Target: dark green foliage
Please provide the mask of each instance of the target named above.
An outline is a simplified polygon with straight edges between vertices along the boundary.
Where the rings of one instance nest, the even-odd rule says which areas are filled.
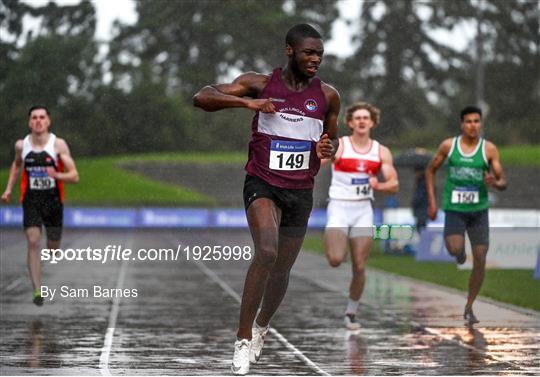
[[[7,166],[13,155],[13,142],[27,133],[27,108],[35,103],[44,103],[52,110],[53,130],[66,138],[76,156],[144,152],[200,150],[225,151],[245,151],[253,112],[242,109],[207,114],[191,106],[191,96],[206,84],[229,81],[242,71],[270,72],[273,67],[285,64],[285,33],[295,23],[306,22],[318,27],[326,41],[331,37],[332,24],[338,16],[337,0],[186,0],[180,1],[158,0],[137,2],[138,21],[133,25],[118,24],[107,55],[100,53],[100,44],[94,39],[96,20],[93,4],[87,0],[75,5],[49,3],[40,7],[14,0],[0,0],[0,128],[0,165]],[[433,2],[375,0],[363,2],[361,12],[351,23],[356,29],[354,40],[356,51],[346,59],[326,54],[320,73],[322,78],[340,90],[343,107],[358,99],[374,103],[382,109],[382,122],[373,135],[392,147],[423,146],[433,148],[444,138],[459,132],[458,109],[477,102],[476,90],[479,45],[473,35],[463,35],[470,44],[460,51],[436,36],[435,31],[450,31],[464,23],[474,26],[481,19],[485,101],[486,105],[485,134],[496,143],[538,143],[540,114],[540,8],[537,2],[524,0],[438,1]],[[41,18],[40,28],[25,36],[22,21],[25,15]],[[340,124],[340,134],[348,131]]]

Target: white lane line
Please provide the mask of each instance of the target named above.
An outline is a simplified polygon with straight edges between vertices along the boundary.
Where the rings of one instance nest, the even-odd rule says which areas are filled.
[[[404,321],[392,313],[384,313],[388,314],[395,319],[396,323],[407,323],[413,326],[413,327],[421,329],[432,335],[434,335],[440,338],[458,345],[464,348],[477,352],[483,356],[492,360],[510,365],[520,370],[524,370],[521,366],[515,363],[486,353],[486,351],[465,343],[461,340],[455,339],[454,336],[447,335],[433,328],[428,327],[414,321]],[[331,284],[314,280],[302,273],[294,272],[293,275],[310,282],[314,285],[326,290],[339,293],[343,296],[348,298],[348,294],[341,289]],[[364,302],[363,304],[370,307],[374,310],[378,309],[374,305]]]
[[[101,351],[99,367],[102,376],[110,376],[112,375],[109,369],[109,360],[112,347],[117,318],[119,312],[120,298],[114,296],[113,303],[109,317],[107,331],[105,335],[103,346]],[[123,260],[120,269],[116,285],[116,289],[122,289],[129,261]],[[126,248],[133,249],[133,237],[126,243]]]
[[[326,376],[330,376],[330,374],[324,371],[287,340],[285,337],[272,327],[268,330],[276,337],[278,341],[291,351],[296,357],[302,361],[307,365],[315,372],[320,375]],[[241,297],[224,281],[213,271],[210,269],[203,263],[199,261],[195,261],[195,263],[199,269],[209,277],[216,283],[226,292],[232,297],[239,303],[241,303]]]
[[[4,292],[8,292],[14,289],[19,286],[22,282],[24,278],[22,277],[20,277],[16,279],[3,289]]]

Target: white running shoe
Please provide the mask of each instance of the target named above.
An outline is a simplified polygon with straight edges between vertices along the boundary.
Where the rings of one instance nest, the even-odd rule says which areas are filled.
[[[250,362],[254,363],[258,362],[261,355],[265,337],[270,327],[263,328],[256,325],[252,329],[252,336],[250,356]]]
[[[236,341],[234,345],[234,354],[232,363],[231,368],[232,373],[236,375],[246,375],[249,371],[249,366],[250,362],[249,359],[251,346],[251,342],[246,339],[242,339]]]
[[[346,328],[353,331],[355,330],[359,330],[361,326],[360,325],[357,321],[354,314],[346,314],[344,317],[344,323]]]

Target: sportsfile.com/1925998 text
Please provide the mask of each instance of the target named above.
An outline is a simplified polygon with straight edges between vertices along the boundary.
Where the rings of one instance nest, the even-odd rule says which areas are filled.
[[[103,263],[118,261],[180,261],[184,260],[189,261],[230,261],[251,260],[252,256],[252,247],[248,245],[243,246],[235,245],[183,245],[179,244],[176,249],[170,248],[141,248],[137,249],[125,248],[121,245],[108,245],[103,248],[94,248],[90,246],[83,248],[51,249],[42,249],[40,254],[41,260],[53,264],[65,261],[95,261]]]

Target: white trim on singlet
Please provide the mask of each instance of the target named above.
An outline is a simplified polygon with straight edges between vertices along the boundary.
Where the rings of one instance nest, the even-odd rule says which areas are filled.
[[[33,151],[37,153],[44,151],[48,153],[54,160],[56,165],[58,158],[57,154],[54,147],[56,139],[56,135],[50,132],[47,142],[43,148],[34,148],[31,142],[31,134],[28,134],[23,140],[23,145],[22,156],[23,161],[29,153]]]
[[[358,150],[354,144],[352,140],[352,136],[347,136],[347,139],[353,152],[357,153],[356,154],[364,156],[365,155],[369,155],[371,154],[373,149],[376,145],[376,140],[370,139],[369,138],[370,144],[368,149],[367,147],[367,151],[363,152]]]
[[[457,147],[460,154],[464,157],[473,157],[477,152],[480,147],[481,143],[482,145],[483,138],[480,138],[474,150],[471,152],[467,154],[463,152],[460,146],[461,135],[460,137],[459,135],[457,142]]]
[[[260,112],[258,120],[258,132],[263,133],[268,135],[279,136],[293,139],[306,140],[318,142],[323,131],[323,121],[319,119],[293,114],[277,112],[272,114]],[[290,120],[283,119],[283,117],[290,119]]]
[[[365,152],[359,152],[354,145],[352,140],[350,136],[345,136],[347,137],[343,137],[344,142],[344,146],[342,154],[339,158],[354,158],[361,159],[378,162],[382,160],[381,158],[380,143],[376,140],[370,138],[370,145],[369,149]]]
[[[457,137],[453,137],[455,138],[452,138],[452,141],[451,148],[447,156],[448,159],[452,154],[454,150],[457,139]]]

